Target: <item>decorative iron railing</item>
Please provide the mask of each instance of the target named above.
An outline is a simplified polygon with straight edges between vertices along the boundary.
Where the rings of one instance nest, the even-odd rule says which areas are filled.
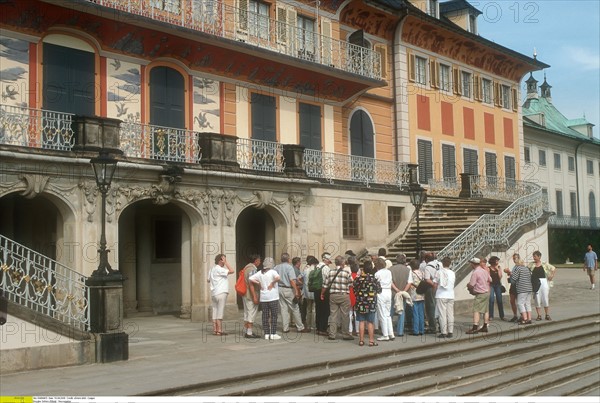
[[[19,146],[58,150],[71,150],[74,144],[75,140],[74,134],[72,128],[72,114],[0,104],[0,144],[5,144]]]
[[[461,189],[461,183],[460,178],[454,177],[449,178],[444,178],[439,180],[431,179],[428,180],[429,189],[428,190],[428,195],[431,195],[447,197],[458,197]]]
[[[485,246],[499,245],[503,244],[509,246],[509,239],[521,226],[534,221],[541,217],[544,211],[544,198],[541,187],[533,183],[509,179],[508,181],[502,178],[471,177],[471,184],[475,183],[474,188],[487,198],[493,198],[514,201],[508,208],[498,215],[486,214],[481,217],[437,254],[439,257],[450,256],[453,260],[453,266],[455,270],[462,268],[469,260]],[[502,197],[496,197],[503,191]]]
[[[120,147],[126,157],[131,157],[144,158],[164,161],[198,163],[201,158],[201,152],[199,144],[199,133],[190,130],[164,127],[130,122],[122,122],[120,126]]]
[[[584,216],[564,216],[554,215],[549,218],[549,226],[555,228],[569,228],[592,229],[600,229],[600,218],[596,217]]]
[[[0,234],[0,287],[8,300],[83,331],[89,331],[90,327],[89,296],[89,288],[85,285],[86,277],[51,259],[5,237]]]
[[[359,182],[363,183],[368,186],[372,183],[378,184],[391,185],[401,187],[409,184],[409,175],[408,164],[398,162],[379,160],[372,158],[332,153],[309,149],[304,149],[304,165],[307,175],[310,177],[328,180],[332,183],[336,180]]]
[[[285,165],[283,155],[283,145],[279,143],[275,142],[252,139],[237,138],[237,161],[242,169],[250,169],[259,171],[274,172],[283,172]]]
[[[86,0],[96,4],[209,34],[250,44],[271,51],[320,64],[375,79],[382,79],[381,58],[379,53],[371,49],[336,39],[296,25],[296,11],[289,8],[277,8],[278,19],[273,19],[246,8],[236,8],[232,0],[109,0]],[[326,24],[321,20],[321,27]]]

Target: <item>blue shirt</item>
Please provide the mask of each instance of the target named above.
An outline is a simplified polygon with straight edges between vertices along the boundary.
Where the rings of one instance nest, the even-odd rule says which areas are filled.
[[[586,267],[592,269],[596,267],[597,256],[595,252],[594,251],[590,251],[585,254],[584,261]]]

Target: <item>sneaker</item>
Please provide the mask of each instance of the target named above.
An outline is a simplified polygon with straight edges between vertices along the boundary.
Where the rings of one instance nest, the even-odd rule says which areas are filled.
[[[381,336],[383,337],[378,337],[377,340],[380,341],[388,341],[390,340],[388,336]]]
[[[513,316],[510,320],[510,322],[518,322],[518,320],[519,320],[517,316]]]
[[[270,335],[269,334],[265,334],[265,340],[269,340],[270,339]]]
[[[260,336],[253,334],[244,334],[244,338],[246,338],[253,339],[260,338]]]
[[[441,334],[436,337],[442,339],[444,338],[447,338],[448,336],[444,334]]]
[[[272,334],[271,337],[272,340],[277,340],[282,339],[280,338],[282,337],[277,334]]]
[[[594,290],[595,288],[595,284],[592,284],[591,288],[589,289]]]

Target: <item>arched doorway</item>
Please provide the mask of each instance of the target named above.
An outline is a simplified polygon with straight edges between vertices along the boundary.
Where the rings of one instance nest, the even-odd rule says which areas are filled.
[[[236,276],[243,267],[250,262],[250,256],[253,254],[259,254],[263,259],[268,256],[275,258],[276,250],[276,228],[275,223],[271,215],[264,209],[259,209],[255,207],[249,207],[241,212],[236,222]],[[239,296],[237,300],[239,308],[243,307]]]
[[[50,258],[59,261],[61,257],[56,245],[63,241],[63,218],[59,210],[51,200],[41,195],[32,199],[26,198],[14,192],[0,199],[0,233],[8,238]],[[74,262],[62,262],[68,264]]]
[[[176,204],[157,205],[148,199],[129,206],[119,216],[119,267],[126,279],[124,283],[124,293],[125,315],[131,315],[143,313],[154,314],[181,314],[184,305],[189,304],[189,296],[184,296],[183,286],[189,286],[190,266],[190,252],[191,225],[187,214]]]

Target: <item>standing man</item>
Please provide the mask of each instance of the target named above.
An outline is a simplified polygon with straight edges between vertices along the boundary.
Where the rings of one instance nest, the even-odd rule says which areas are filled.
[[[208,280],[210,284],[212,307],[213,331],[215,335],[227,335],[227,333],[222,330],[222,321],[226,302],[229,291],[228,286],[228,281],[227,277],[235,272],[233,268],[229,264],[226,259],[226,255],[222,254],[218,254],[215,258],[215,266],[212,267],[209,272]]]
[[[389,269],[392,274],[392,281],[399,290],[407,292],[410,290],[413,282],[412,272],[406,264],[406,255],[400,252],[396,257],[396,264],[389,268]],[[404,329],[406,313],[406,300],[403,298],[403,311],[399,312],[396,327],[396,335],[400,337],[404,337]],[[396,292],[392,289],[392,301],[395,301],[395,296]],[[392,318],[394,314],[394,303],[392,303],[391,312]]]
[[[593,290],[595,289],[595,272],[598,268],[598,261],[597,254],[593,250],[591,244],[587,244],[587,252],[584,258],[584,266],[583,270],[586,271],[590,279],[591,286],[590,289]]]
[[[329,323],[330,321],[328,340],[336,340],[337,325],[340,320],[339,316],[341,315],[341,329],[344,340],[354,340],[354,338],[349,332],[349,318],[350,302],[349,291],[353,281],[350,268],[345,265],[345,258],[338,255],[335,259],[336,270],[331,270],[324,281],[320,297],[322,301],[325,300],[326,291],[329,290],[330,296],[329,295],[330,312]]]
[[[330,310],[329,303],[329,297],[321,298],[321,292],[323,284],[325,278],[327,278],[331,269],[329,266],[331,263],[331,255],[325,251],[322,255],[322,261],[315,267],[314,272],[310,274],[309,279],[321,277],[316,284],[320,283],[319,289],[314,288],[313,287],[316,319],[315,318],[316,326],[316,334],[324,336],[328,336],[328,323]],[[313,281],[311,279],[310,284],[312,285]]]
[[[437,338],[453,338],[454,316],[454,297],[455,273],[450,268],[451,262],[451,258],[446,256],[441,260],[442,268],[436,274],[434,281],[434,286],[437,303],[437,307],[439,312],[440,332],[441,334]]]
[[[284,252],[281,256],[281,263],[273,269],[280,276],[279,285],[279,304],[282,317],[283,333],[288,333],[290,325],[290,311],[292,312],[293,318],[299,332],[304,333],[304,326],[301,317],[298,302],[301,296],[300,290],[297,285],[296,279],[297,279],[294,268],[290,263],[290,255]]]
[[[244,311],[244,338],[259,338],[258,335],[253,334],[253,325],[254,319],[258,310],[258,303],[254,303],[253,296],[251,289],[255,287],[255,283],[253,283],[248,279],[256,273],[261,262],[261,257],[256,254],[250,255],[251,262],[246,265],[244,269],[244,276],[247,288],[246,293],[242,299]]]
[[[260,286],[260,298],[257,294],[254,287],[250,287],[254,303],[258,304],[260,300],[260,305],[262,312],[262,318],[263,330],[265,335],[265,339],[270,340],[278,340],[282,338],[276,333],[279,304],[279,300],[278,283],[280,279],[278,274],[272,269],[274,265],[274,260],[270,257],[265,257],[263,264],[263,269],[248,278],[251,282]]]
[[[436,301],[433,286],[433,280],[437,274],[438,267],[435,261],[435,256],[433,252],[427,252],[425,255],[425,266],[423,269],[424,278],[422,279],[431,285],[430,286],[425,293],[425,311],[428,327],[425,333],[436,334],[437,325],[436,312]]]
[[[475,257],[469,261],[473,270],[470,280],[467,286],[472,294],[475,295],[473,306],[473,325],[472,329],[465,332],[467,334],[484,333],[488,333],[489,315],[489,301],[490,285],[492,280],[490,274],[481,265],[480,259]],[[480,314],[484,314],[484,325],[479,329]]]

